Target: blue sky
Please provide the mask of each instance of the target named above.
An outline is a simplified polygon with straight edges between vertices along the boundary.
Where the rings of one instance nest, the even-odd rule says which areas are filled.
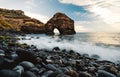
[[[0,8],[17,9],[23,10],[25,13],[27,15],[31,17],[36,18],[45,23],[56,13],[59,12],[65,13],[66,14],[75,21],[75,28],[77,32],[119,32],[120,30],[120,8],[119,3],[120,5],[120,0],[0,0]]]

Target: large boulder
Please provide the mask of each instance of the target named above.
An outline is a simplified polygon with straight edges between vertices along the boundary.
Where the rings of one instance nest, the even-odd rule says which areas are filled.
[[[75,34],[76,33],[74,29],[74,21],[66,15],[63,13],[57,13],[45,24],[46,34],[54,34],[54,29],[57,28],[59,30],[60,34]]]

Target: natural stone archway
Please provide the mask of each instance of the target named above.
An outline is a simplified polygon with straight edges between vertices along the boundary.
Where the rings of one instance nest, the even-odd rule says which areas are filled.
[[[71,19],[66,15],[62,13],[57,13],[53,16],[54,17],[50,19],[45,25],[46,34],[54,34],[54,29],[57,28],[61,35],[62,34],[75,34],[76,33],[74,29],[74,21]]]
[[[55,34],[60,34],[59,30],[56,28],[55,27],[53,31],[54,33]]]

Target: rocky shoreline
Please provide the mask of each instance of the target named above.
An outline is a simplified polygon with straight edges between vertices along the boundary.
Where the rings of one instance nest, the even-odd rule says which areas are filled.
[[[100,57],[96,55],[92,56],[94,57],[89,57],[89,55],[87,54],[83,54],[83,55],[72,50],[68,51],[64,49],[65,50],[61,50],[59,47],[55,47],[51,50],[43,49],[38,49],[33,45],[30,46],[26,44],[19,44],[17,41],[20,39],[15,37],[16,35],[11,34],[7,33],[8,34],[1,34],[0,37],[0,77],[120,77],[120,65],[109,61],[104,60],[102,61],[96,60]]]

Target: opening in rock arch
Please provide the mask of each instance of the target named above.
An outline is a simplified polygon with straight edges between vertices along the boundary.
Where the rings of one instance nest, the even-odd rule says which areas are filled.
[[[53,32],[54,32],[55,36],[56,35],[60,34],[59,30],[56,28],[55,28]]]

